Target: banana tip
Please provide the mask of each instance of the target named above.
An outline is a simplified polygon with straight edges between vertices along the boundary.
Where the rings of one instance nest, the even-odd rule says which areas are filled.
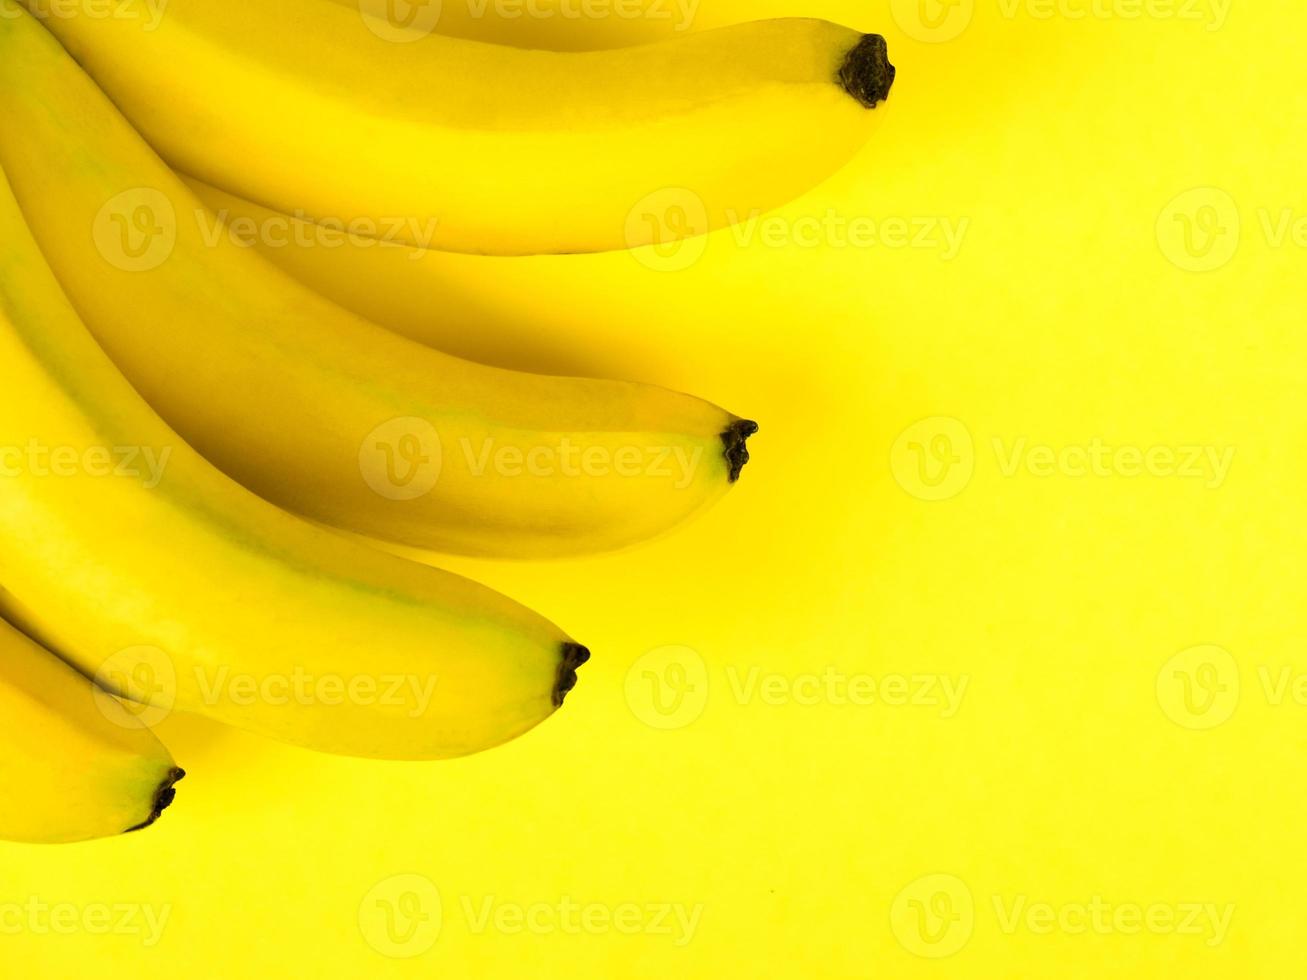
[[[161,815],[171,804],[174,800],[176,795],[175,784],[185,777],[186,773],[183,769],[174,766],[165,777],[156,790],[151,813],[147,820],[133,827],[129,828],[127,832],[138,831],[150,826],[158,820]]]
[[[888,97],[896,76],[896,68],[889,62],[887,42],[883,36],[876,34],[868,34],[863,37],[848,54],[839,72],[839,78],[845,90],[866,108],[874,108]]]
[[[748,439],[759,431],[758,423],[749,420],[739,419],[730,425],[721,435],[724,448],[724,454],[729,470],[729,482],[733,484],[739,480],[743,468],[750,460],[747,444]]]
[[[558,668],[557,677],[553,693],[553,704],[556,709],[562,706],[568,693],[576,686],[578,680],[577,669],[588,661],[591,656],[589,649],[577,643],[568,642],[562,645],[562,654]]]

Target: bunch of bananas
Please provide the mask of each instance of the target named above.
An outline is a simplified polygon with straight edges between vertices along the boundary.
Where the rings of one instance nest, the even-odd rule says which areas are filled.
[[[386,759],[439,759],[471,753],[514,739],[560,708],[589,652],[553,623],[481,585],[392,553],[398,547],[503,558],[547,558],[616,549],[663,533],[714,502],[740,477],[755,424],[691,396],[628,382],[536,376],[462,361],[421,343],[402,322],[373,323],[323,297],[340,268],[296,262],[295,275],[213,229],[211,207],[297,216],[304,224],[396,229],[397,247],[503,255],[613,250],[655,242],[632,209],[659,189],[677,188],[702,204],[701,233],[793,198],[838,168],[864,141],[895,76],[882,38],[813,19],[770,20],[625,50],[580,54],[518,50],[431,35],[394,39],[364,10],[322,0],[172,0],[164,7],[83,0],[0,0],[0,615],[0,774],[9,790],[0,806],[0,838],[51,843],[101,837],[150,824],[170,801],[182,772],[148,727],[150,710],[184,709],[315,750]],[[417,284],[391,303],[412,313],[435,305]],[[304,681],[311,696],[272,696]]]

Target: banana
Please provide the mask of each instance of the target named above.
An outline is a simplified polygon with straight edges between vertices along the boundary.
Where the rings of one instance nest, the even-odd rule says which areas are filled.
[[[174,784],[185,775],[153,733],[112,696],[97,691],[89,680],[0,619],[0,781],[5,791],[0,800],[0,839],[30,843],[69,843],[112,836],[151,825],[175,797]]]
[[[394,334],[326,300],[226,234],[217,220],[153,152],[52,36],[12,0],[0,0],[0,158],[36,237],[83,321],[129,379],[169,424],[219,468],[273,502],[321,523],[418,549],[493,557],[538,558],[614,550],[661,534],[703,510],[727,492],[748,459],[746,441],[758,426],[697,398],[646,385],[517,373],[461,361]]]
[[[7,180],[0,180],[0,579],[5,616],[107,690],[165,713],[175,709],[201,713],[260,734],[327,752],[375,758],[424,759],[463,755],[506,742],[552,715],[576,681],[576,669],[590,655],[549,621],[479,584],[359,544],[282,511],[222,475],[169,429],[130,386],[82,325],[29,232]]]
[[[384,243],[311,222],[304,217],[279,213],[188,176],[182,179],[206,207],[225,223],[229,234],[329,300],[377,324],[424,345],[473,361],[507,367],[536,363],[561,353],[535,322],[502,317],[476,331],[467,329],[466,320],[484,312],[455,295],[449,299],[460,311],[452,316],[432,299],[449,297],[451,288],[464,291],[468,282],[494,284],[530,296],[535,273],[527,273],[524,281],[505,278],[526,271],[518,263],[534,267],[542,259],[507,259],[424,249],[397,242]],[[546,257],[544,262],[569,261]]]
[[[103,16],[103,0],[26,0],[173,167],[273,209],[393,230],[413,245],[487,254],[573,253],[623,249],[726,226],[793,200],[843,166],[869,137],[896,76],[883,38],[820,20],[795,18],[755,22],[613,51],[569,53],[525,50],[439,36],[397,17],[391,0],[362,0],[357,10],[319,0],[170,0],[166,5],[132,4],[115,17]]]

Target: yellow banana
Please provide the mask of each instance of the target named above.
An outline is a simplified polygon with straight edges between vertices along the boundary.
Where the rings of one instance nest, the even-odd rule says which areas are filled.
[[[32,843],[67,843],[112,836],[151,825],[175,797],[174,784],[184,776],[160,741],[116,699],[95,689],[89,680],[0,619],[0,786],[0,839]]]
[[[883,38],[812,18],[761,21],[614,51],[570,53],[522,50],[435,35],[394,15],[391,0],[363,0],[360,11],[320,0],[183,0],[125,5],[118,16],[103,16],[103,0],[26,0],[173,167],[267,206],[324,220],[365,221],[426,247],[487,254],[568,253],[619,249],[730,225],[795,198],[843,166],[867,139],[895,77]]]
[[[548,621],[477,583],[384,553],[292,516],[252,494],[215,470],[163,423],[123,378],[81,324],[32,238],[6,180],[0,180],[0,507],[0,580],[5,614],[106,689],[164,712],[176,707],[325,752],[410,760],[456,756],[495,746],[528,730],[558,709],[589,654]]]
[[[416,548],[502,557],[549,557],[619,548],[661,534],[723,496],[748,458],[744,443],[757,427],[707,402],[652,386],[532,375],[471,364],[413,342],[335,306],[224,233],[215,218],[151,150],[50,34],[11,0],[0,0],[0,157],[35,236],[84,322],[148,402],[193,446],[234,478],[277,504],[329,525]]]
[[[518,269],[503,269],[503,264],[570,261],[566,258],[516,259],[467,255],[366,238],[269,209],[189,176],[183,178],[189,189],[226,225],[227,233],[329,300],[379,325],[435,349],[483,363],[510,366],[551,350],[547,337],[539,339],[539,324],[502,319],[491,329],[468,330],[466,309],[453,317],[437,303],[468,282],[502,282]],[[454,294],[451,305],[458,305],[459,296]],[[509,290],[522,288],[515,281]]]

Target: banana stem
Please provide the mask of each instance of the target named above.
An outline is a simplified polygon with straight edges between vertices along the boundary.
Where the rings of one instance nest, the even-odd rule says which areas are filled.
[[[128,829],[126,832],[139,831],[155,823],[174,800],[176,795],[175,784],[185,777],[186,773],[183,769],[174,766],[156,790],[151,814],[144,822]]]
[[[720,435],[724,446],[724,454],[729,466],[729,480],[732,484],[737,482],[745,465],[750,461],[750,455],[747,449],[747,440],[759,431],[759,426],[755,421],[739,419]]]
[[[849,52],[839,73],[839,78],[846,91],[868,109],[874,108],[888,97],[896,76],[896,68],[889,62],[887,42],[882,35],[868,34]]]
[[[559,665],[557,679],[553,693],[553,703],[556,708],[561,707],[567,695],[576,685],[578,681],[576,670],[590,659],[592,653],[584,646],[571,642],[562,644],[562,658]]]

